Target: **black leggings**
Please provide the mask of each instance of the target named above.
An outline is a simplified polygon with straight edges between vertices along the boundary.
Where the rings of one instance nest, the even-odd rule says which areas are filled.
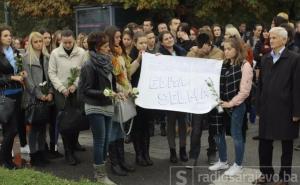
[[[150,138],[149,128],[150,124],[151,116],[151,110],[145,109],[137,106],[136,108],[137,112],[137,116],[134,119],[133,125],[132,134],[131,134],[134,147],[136,154],[137,155],[149,156]]]

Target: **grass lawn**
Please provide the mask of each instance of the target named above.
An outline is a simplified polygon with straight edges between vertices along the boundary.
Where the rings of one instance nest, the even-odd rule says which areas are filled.
[[[30,169],[11,170],[7,170],[2,168],[0,168],[0,185],[100,185],[102,184],[92,182],[88,180],[84,180],[84,179],[79,182],[71,181],[64,179],[59,178],[54,176],[50,174],[44,173]]]

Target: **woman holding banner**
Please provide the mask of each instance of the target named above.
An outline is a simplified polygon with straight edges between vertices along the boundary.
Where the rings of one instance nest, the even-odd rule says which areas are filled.
[[[236,36],[231,36],[233,37],[226,38],[224,42],[224,49],[225,59],[222,66],[220,81],[220,92],[221,106],[226,109],[226,113],[220,114],[216,114],[215,118],[222,121],[212,125],[216,130],[216,134],[215,138],[219,152],[219,161],[213,165],[209,167],[209,170],[214,171],[228,169],[224,174],[228,176],[234,176],[242,172],[242,165],[245,147],[245,142],[243,136],[243,120],[246,110],[245,100],[250,94],[252,84],[253,72],[251,65],[245,58],[244,52],[244,48],[242,44],[242,40]],[[236,154],[234,163],[229,169],[229,165],[227,161],[227,147],[225,138],[226,126],[229,126],[231,135],[234,141],[235,154]]]
[[[186,146],[187,126],[185,120],[185,118],[186,114],[181,112],[169,111],[167,111],[167,134],[168,142],[170,149],[170,162],[175,163],[179,162],[178,161],[176,151],[175,137],[176,135],[176,121],[178,121],[179,134],[180,150],[180,160],[184,162],[188,162],[188,159],[186,151]],[[164,55],[181,56],[186,56],[186,53],[187,54],[185,50],[179,46],[175,44],[174,39],[172,35],[169,31],[163,31],[159,36],[159,40],[161,44],[159,51],[160,53]]]
[[[135,118],[133,123],[132,138],[133,143],[136,154],[136,161],[137,165],[146,167],[153,165],[153,161],[150,158],[149,152],[150,142],[150,122],[152,118],[152,110],[147,109],[137,106],[136,108],[137,112],[137,116]],[[142,62],[142,53],[146,51],[147,47],[147,39],[146,35],[142,32],[137,32],[134,37],[134,46],[131,52],[130,56],[133,60],[133,63],[138,62],[139,64]],[[132,86],[137,87],[140,76],[141,70],[140,64],[135,71],[131,70],[132,76]]]

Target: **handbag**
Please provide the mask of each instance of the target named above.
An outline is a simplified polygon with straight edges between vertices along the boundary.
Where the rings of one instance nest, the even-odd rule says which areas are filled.
[[[114,113],[113,118],[112,118],[114,122],[124,123],[133,118],[137,115],[136,108],[134,103],[132,99],[133,98],[128,98],[124,101],[117,101],[114,106]]]
[[[65,105],[63,110],[59,112],[56,119],[59,125],[59,131],[62,133],[75,132],[79,131],[88,130],[89,128],[89,123],[87,117],[84,112],[84,111],[80,109],[80,107],[72,105],[71,100],[70,98],[66,98],[65,101]]]
[[[9,98],[2,94],[0,96],[0,113],[1,111],[0,118],[0,123],[4,123],[2,124],[8,123],[8,122],[12,116],[15,108],[15,102],[17,102],[13,99]]]
[[[46,124],[50,119],[50,107],[48,106],[52,105],[47,102],[44,102],[37,99],[35,99],[34,103],[28,106],[25,111],[25,120],[33,125],[42,124]]]

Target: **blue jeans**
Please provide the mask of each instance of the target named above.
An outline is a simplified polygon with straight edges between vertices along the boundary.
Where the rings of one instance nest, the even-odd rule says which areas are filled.
[[[111,130],[112,122],[112,118],[101,114],[90,114],[92,115],[88,115],[88,117],[92,132],[93,136],[93,145],[94,149],[93,153],[94,159],[94,164],[98,165],[103,164],[106,159],[107,154],[108,150],[109,140]]]
[[[117,141],[115,140],[121,139],[125,137],[120,125],[121,124],[117,122],[113,122],[112,125],[111,133],[110,138],[110,142]]]
[[[243,160],[244,154],[245,144],[243,138],[242,130],[243,124],[243,120],[246,109],[246,107],[244,103],[242,103],[242,104],[234,108],[231,117],[231,135],[234,141],[235,155],[235,162],[237,165],[241,165]],[[215,137],[219,152],[219,157],[221,162],[226,162],[227,160],[227,147],[225,137],[225,128],[221,133]]]

